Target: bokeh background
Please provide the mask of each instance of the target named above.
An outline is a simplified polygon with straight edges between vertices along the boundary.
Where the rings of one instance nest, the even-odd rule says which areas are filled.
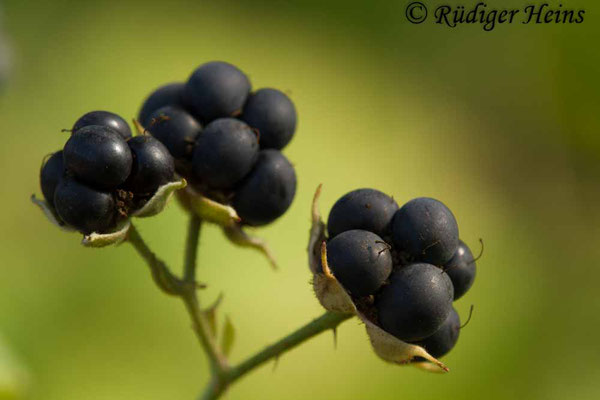
[[[12,73],[0,90],[0,168],[2,172],[0,222],[0,399],[193,399],[209,376],[181,302],[164,296],[153,285],[145,266],[129,246],[92,250],[80,247],[78,235],[59,232],[29,201],[30,193],[39,193],[38,172],[43,156],[61,147],[67,138],[62,131],[88,110],[107,109],[131,118],[149,91],[166,82],[184,80],[196,65],[215,59],[233,62],[249,74],[255,88],[270,86],[286,90],[297,105],[300,120],[297,135],[285,152],[295,165],[299,179],[298,193],[289,213],[272,225],[256,232],[270,241],[282,268],[274,273],[260,254],[231,246],[216,227],[206,227],[202,233],[199,277],[210,285],[201,295],[205,305],[225,293],[221,311],[232,320],[238,332],[232,358],[240,360],[323,312],[311,291],[305,251],[312,193],[319,183],[324,184],[321,208],[325,214],[338,197],[356,187],[374,187],[393,195],[401,203],[418,196],[433,196],[447,203],[458,218],[462,238],[478,252],[478,238],[483,238],[486,246],[473,290],[456,304],[464,319],[472,303],[476,309],[455,350],[444,359],[452,373],[441,375],[384,363],[373,354],[363,327],[354,319],[339,327],[337,350],[330,334],[323,334],[282,357],[275,371],[269,364],[247,376],[228,392],[226,399],[506,399],[600,399],[600,346],[597,339],[600,322],[600,208],[600,142],[599,15],[597,2],[563,1],[564,7],[585,8],[585,22],[577,25],[504,25],[485,33],[479,25],[450,28],[429,23],[410,25],[403,16],[407,1],[127,1],[3,1],[3,30],[12,48]],[[139,222],[140,229],[156,252],[178,270],[182,261],[186,216],[175,202],[160,216]],[[494,6],[523,7],[527,1],[491,2]],[[425,1],[432,8],[440,2]]]

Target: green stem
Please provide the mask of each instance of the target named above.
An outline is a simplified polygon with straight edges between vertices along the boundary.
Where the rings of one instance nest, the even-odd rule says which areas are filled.
[[[188,232],[186,241],[185,258],[183,280],[189,283],[194,283],[196,274],[196,264],[202,220],[193,213],[190,217],[188,225]]]
[[[191,318],[194,331],[201,345],[209,360],[211,371],[214,376],[221,376],[226,373],[228,368],[226,359],[221,353],[214,337],[210,334],[209,325],[199,306],[196,294],[194,288],[194,294],[190,291],[182,295],[181,297]]]
[[[213,375],[220,376],[227,367],[227,363],[218,346],[210,332],[209,325],[200,307],[196,291],[197,287],[195,279],[196,273],[196,264],[202,219],[191,213],[188,225],[188,232],[186,242],[184,269],[184,277],[185,289],[181,292],[180,296],[185,305],[190,316],[195,333],[208,358]]]
[[[242,377],[249,372],[270,360],[275,359],[298,345],[315,336],[327,330],[333,330],[344,321],[352,317],[352,314],[344,314],[327,311],[321,316],[308,323],[300,328],[242,362],[236,366],[230,367],[224,375],[219,379],[213,379],[207,387],[200,398],[202,400],[211,400],[218,399],[230,385]]]
[[[207,322],[200,308],[196,293],[197,285],[195,281],[195,271],[198,241],[200,234],[201,220],[195,216],[190,219],[186,252],[184,272],[184,280],[179,279],[171,273],[169,267],[152,252],[132,223],[127,239],[150,267],[153,279],[159,288],[169,294],[180,297],[184,303],[192,321],[193,328],[203,349],[209,358],[211,369],[218,377],[227,366],[226,361],[219,351],[214,339],[210,333]]]
[[[303,326],[235,366],[229,366],[210,331],[208,322],[200,307],[196,292],[197,284],[195,280],[198,245],[202,220],[193,214],[189,221],[186,245],[183,279],[179,279],[171,273],[167,265],[154,254],[146,244],[133,224],[128,232],[128,240],[147,263],[151,270],[153,278],[159,287],[166,293],[180,297],[184,303],[192,321],[193,327],[197,337],[210,362],[212,379],[200,399],[205,400],[211,400],[218,399],[227,389],[231,385],[246,374],[270,360],[275,359],[300,344],[319,334],[328,330],[335,330],[338,325],[354,315],[344,314],[327,311],[321,316]]]
[[[182,282],[174,275],[170,271],[167,265],[152,252],[139,233],[139,232],[135,226],[132,223],[127,234],[127,241],[132,244],[135,249],[146,262],[150,269],[153,280],[161,290],[170,295],[178,295],[180,292]]]

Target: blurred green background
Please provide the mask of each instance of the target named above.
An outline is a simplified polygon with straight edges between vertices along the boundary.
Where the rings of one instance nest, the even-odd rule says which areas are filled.
[[[238,334],[232,358],[240,360],[323,312],[311,291],[305,251],[312,193],[319,183],[324,184],[321,208],[325,215],[335,200],[351,188],[374,187],[394,195],[399,203],[424,195],[442,199],[458,217],[462,238],[477,251],[480,236],[486,246],[473,290],[456,304],[464,319],[472,303],[476,312],[454,351],[444,359],[452,373],[441,375],[383,363],[371,350],[363,327],[354,319],[339,327],[337,350],[330,334],[324,334],[283,356],[275,370],[268,364],[243,379],[227,393],[226,399],[411,399],[415,398],[488,399],[600,399],[600,306],[598,261],[600,254],[600,140],[599,15],[597,2],[563,1],[564,7],[586,9],[585,22],[578,25],[504,25],[485,33],[479,25],[450,28],[427,23],[412,26],[403,16],[407,1],[152,1],[60,1],[3,1],[5,30],[11,37],[14,60],[12,77],[0,95],[2,203],[0,231],[0,347],[0,399],[13,398],[12,390],[32,399],[193,399],[207,380],[208,371],[181,303],[162,294],[154,287],[145,266],[129,246],[92,250],[81,247],[78,235],[59,232],[29,201],[30,193],[38,193],[38,169],[44,155],[61,147],[67,139],[62,131],[88,110],[107,109],[132,118],[146,95],[162,83],[185,79],[198,64],[215,59],[229,61],[247,72],[256,88],[271,86],[288,91],[299,111],[299,130],[286,153],[295,165],[299,180],[297,196],[289,212],[274,224],[256,232],[269,240],[283,268],[274,274],[260,254],[231,246],[214,227],[205,227],[201,241],[199,277],[211,286],[200,294],[206,305],[224,291],[222,311],[232,319]],[[180,266],[187,218],[175,202],[160,216],[137,223],[151,246],[176,269]],[[523,7],[526,1],[487,2],[495,5]]]

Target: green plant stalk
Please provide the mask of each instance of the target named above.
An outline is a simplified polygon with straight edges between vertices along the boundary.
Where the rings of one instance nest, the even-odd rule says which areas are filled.
[[[286,352],[307,340],[323,332],[330,330],[334,331],[339,324],[354,316],[350,314],[342,314],[329,311],[255,354],[237,365],[230,366],[210,332],[209,325],[200,307],[196,291],[198,286],[195,280],[198,244],[202,222],[199,217],[192,215],[188,225],[183,276],[182,280],[172,274],[166,264],[155,255],[146,244],[137,230],[132,224],[127,239],[150,267],[153,278],[159,288],[169,294],[180,297],[184,303],[192,321],[193,327],[200,343],[210,362],[211,379],[200,399],[205,400],[217,399],[236,381],[251,371],[272,359],[276,359]]]
[[[184,270],[183,275],[184,289],[180,296],[184,303],[192,321],[193,327],[200,342],[209,359],[211,370],[214,375],[219,376],[227,367],[227,361],[221,353],[219,348],[215,342],[215,338],[210,333],[208,322],[201,310],[197,296],[196,271],[196,265],[201,226],[203,221],[193,213],[189,220],[185,251]]]
[[[215,379],[214,377],[201,396],[198,400],[209,400],[218,399],[230,385],[242,377],[246,374],[270,360],[279,358],[284,353],[315,336],[323,332],[330,330],[335,330],[338,325],[354,316],[351,314],[344,314],[327,311],[322,315],[255,354],[239,364],[231,367],[219,378]]]

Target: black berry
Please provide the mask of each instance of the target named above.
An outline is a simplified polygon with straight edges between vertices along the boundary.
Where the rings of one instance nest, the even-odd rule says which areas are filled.
[[[441,266],[450,260],[458,247],[459,236],[457,223],[451,211],[442,203],[435,199],[422,197],[411,200],[403,206],[395,213],[392,223],[392,235],[393,241],[400,251],[407,253],[414,259]]]
[[[128,143],[133,156],[133,161],[131,173],[126,183],[127,189],[138,195],[151,195],[161,186],[174,180],[174,160],[165,146],[159,141],[148,135],[134,136]]]
[[[230,188],[237,183],[249,173],[257,159],[259,150],[258,141],[256,135],[246,123],[232,118],[222,118],[214,121],[207,125],[197,139],[192,161],[192,171],[195,177],[212,188],[223,189]]]
[[[183,95],[184,83],[177,82],[164,85],[158,88],[147,97],[140,110],[138,116],[138,120],[144,127],[148,128],[152,120],[151,115],[158,109],[168,105],[181,108],[185,108],[184,104]]]
[[[72,178],[67,177],[61,180],[55,191],[54,202],[57,212],[63,221],[85,234],[89,234],[93,232],[105,232],[115,226],[115,218],[116,212],[115,201],[112,194],[105,192],[96,190],[79,182]]]
[[[94,125],[106,126],[111,128],[125,139],[131,138],[132,134],[130,127],[124,119],[118,115],[107,111],[93,111],[87,113],[77,120],[72,129],[73,133],[84,127]]]
[[[433,334],[447,318],[452,308],[453,290],[452,283],[446,274],[442,273],[439,268],[429,264],[415,263],[400,268],[390,275],[390,283],[382,288],[376,302],[380,326],[389,333],[404,341],[414,341],[421,340]]]
[[[363,230],[349,230],[338,235],[327,243],[327,256],[328,264],[337,280],[354,296],[365,296],[375,293],[382,285],[391,273],[393,264],[389,246],[377,235],[371,232]]]
[[[64,172],[63,151],[58,151],[51,155],[44,164],[40,172],[40,184],[42,192],[48,204],[54,207],[54,195],[56,188],[64,176]]]
[[[328,219],[327,227],[330,237],[334,237],[342,232],[354,229],[361,229],[370,231],[380,236],[386,236],[389,234],[390,226],[394,213],[398,210],[398,206],[394,200],[386,194],[374,189],[358,189],[348,193],[343,196],[335,203],[330,212]]]
[[[297,116],[295,108],[288,96],[276,89],[265,88],[257,91],[249,96],[243,111],[242,119],[252,127],[258,129],[260,136],[260,147],[264,149],[268,148],[281,149],[287,145],[291,140],[294,134],[296,127]]]
[[[84,183],[103,189],[113,188],[125,182],[130,173],[132,164],[132,156],[126,141],[116,132],[109,127],[97,125],[90,125],[77,130],[71,135],[64,148],[64,161],[66,169],[71,172]]]
[[[456,300],[463,296],[470,288],[474,281],[476,273],[476,267],[475,260],[471,251],[467,245],[463,242],[459,240],[459,245],[453,257],[443,268],[448,275],[452,282],[454,287],[454,300]]]
[[[198,117],[202,122],[207,123],[218,118],[234,116],[241,112],[251,88],[250,82],[244,73],[230,63],[216,61],[203,64],[193,72],[185,86],[185,96],[194,115]]]
[[[153,136],[165,145],[175,160],[185,162],[190,162],[196,138],[203,128],[188,112],[180,108],[172,106],[165,106],[157,110],[151,114],[150,118],[152,122],[146,128]]]
[[[433,357],[438,358],[447,354],[455,345],[458,339],[461,327],[460,317],[454,308],[452,308],[451,312],[437,331],[433,334],[420,341],[414,342],[412,343],[422,347]]]
[[[258,159],[253,169],[237,188],[233,200],[233,206],[245,224],[258,226],[267,224],[273,221],[283,214],[290,206],[294,197],[296,188],[296,175],[293,167],[283,154],[276,150],[271,149],[260,151]]]

